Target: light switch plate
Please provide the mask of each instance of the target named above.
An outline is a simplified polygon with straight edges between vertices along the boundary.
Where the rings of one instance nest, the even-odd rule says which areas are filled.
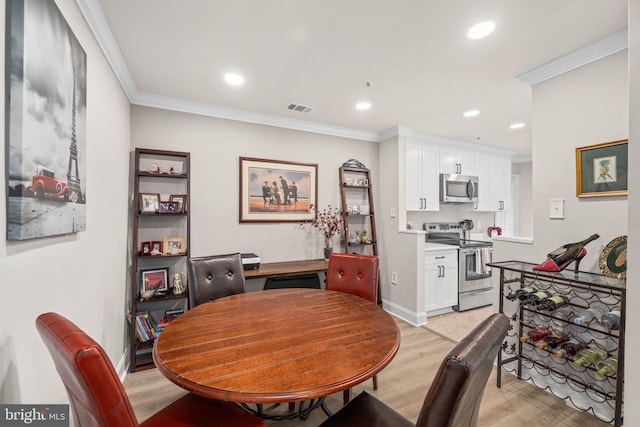
[[[564,199],[560,198],[553,198],[549,200],[549,219],[564,219]]]

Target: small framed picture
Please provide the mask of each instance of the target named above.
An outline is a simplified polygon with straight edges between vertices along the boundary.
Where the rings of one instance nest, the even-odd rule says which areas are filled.
[[[159,268],[161,269],[145,270],[141,271],[141,292],[154,290],[156,293],[166,291],[168,290],[168,276],[169,268]]]
[[[170,195],[170,201],[179,203],[178,210],[179,213],[183,213],[187,211],[187,209],[186,202],[187,198],[185,194],[172,194],[174,195]]]
[[[179,204],[178,202],[166,201],[161,201],[159,205],[159,213],[179,213]]]
[[[141,245],[141,256],[149,256],[151,253],[151,242],[142,242]]]
[[[158,193],[139,193],[139,211],[142,213],[156,213],[159,209],[159,202],[160,198]]]
[[[362,215],[369,215],[370,212],[369,205],[360,205],[359,208],[359,213]]]
[[[152,241],[151,244],[150,248],[151,248],[150,254],[153,255],[162,255],[163,253],[163,242],[159,241]]]
[[[186,237],[168,237],[164,239],[164,253],[168,255],[186,254],[187,245],[186,244]]]

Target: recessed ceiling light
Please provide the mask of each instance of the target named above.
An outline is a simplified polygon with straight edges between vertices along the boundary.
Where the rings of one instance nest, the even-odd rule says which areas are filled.
[[[232,73],[226,73],[224,77],[225,82],[231,85],[238,86],[243,84],[244,82],[244,77],[238,74]]]
[[[509,126],[510,129],[520,129],[525,127],[525,123],[514,123]]]
[[[476,24],[467,31],[467,36],[472,39],[479,39],[485,37],[491,33],[492,33],[495,28],[495,24],[491,21],[487,21]]]
[[[481,113],[480,112],[479,110],[470,110],[465,112],[464,111],[463,115],[465,118],[469,118],[477,116]]]
[[[360,102],[355,105],[356,109],[361,110],[368,110],[371,108],[371,104],[368,102]]]

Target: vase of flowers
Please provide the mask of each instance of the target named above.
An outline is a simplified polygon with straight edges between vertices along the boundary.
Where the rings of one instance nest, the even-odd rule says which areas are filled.
[[[333,242],[332,240],[333,236],[341,234],[341,229],[343,222],[341,211],[336,208],[332,208],[331,205],[320,211],[313,205],[309,208],[316,211],[315,219],[312,221],[311,225],[321,233],[323,237],[323,241],[324,245],[323,250],[325,259],[328,259],[333,249]]]

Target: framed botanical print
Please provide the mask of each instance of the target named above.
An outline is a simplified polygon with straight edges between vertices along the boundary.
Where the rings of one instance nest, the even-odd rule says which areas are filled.
[[[621,140],[576,148],[576,197],[621,196],[626,196],[628,192],[628,140]]]

